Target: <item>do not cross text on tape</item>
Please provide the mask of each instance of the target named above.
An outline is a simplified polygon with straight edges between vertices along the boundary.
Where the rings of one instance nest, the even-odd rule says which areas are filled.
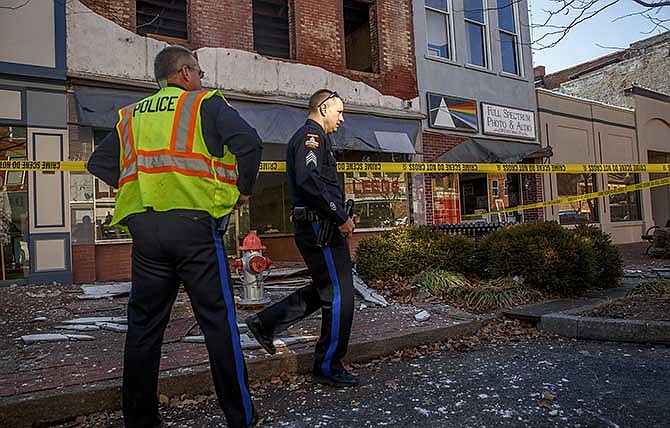
[[[442,163],[420,162],[337,162],[337,172],[371,172],[424,174],[467,173],[509,173],[532,174],[586,174],[593,173],[597,174],[618,173],[670,173],[670,164],[666,163],[662,164],[509,164],[487,163]],[[0,170],[11,171],[34,171],[57,172],[63,171],[80,172],[86,171],[86,162],[82,161],[24,160],[0,160]],[[263,173],[278,173],[286,171],[286,161],[262,161],[259,170]]]

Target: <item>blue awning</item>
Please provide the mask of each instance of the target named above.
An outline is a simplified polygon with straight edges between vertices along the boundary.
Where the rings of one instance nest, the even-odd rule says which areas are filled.
[[[118,110],[143,98],[149,95],[149,93],[125,93],[114,90],[95,88],[78,87],[74,93],[77,106],[78,119],[77,124],[96,128],[113,129],[118,121]]]
[[[343,124],[333,136],[335,150],[348,150],[395,153],[415,154],[414,148],[421,125],[419,120],[396,119],[356,113],[345,113]],[[307,109],[277,104],[230,100],[230,103],[251,126],[255,128],[264,143],[286,145],[298,128],[304,124],[307,116]],[[138,93],[125,93],[109,89],[78,87],[74,92],[77,108],[79,125],[110,129],[114,127],[118,119],[118,109],[149,95]]]
[[[420,128],[420,121],[414,120],[385,118],[363,114],[344,112],[344,122],[333,136],[336,150],[353,150],[362,151],[415,154],[414,148]],[[262,140],[267,143],[287,144],[297,129],[304,124],[307,116],[307,110],[295,107],[276,104],[268,104],[238,101],[230,101],[231,105],[239,111],[240,115],[252,125],[258,132]]]

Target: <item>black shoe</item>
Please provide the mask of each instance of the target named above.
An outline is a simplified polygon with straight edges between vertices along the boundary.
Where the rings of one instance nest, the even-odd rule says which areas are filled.
[[[251,315],[245,319],[245,322],[254,337],[258,342],[269,354],[273,355],[276,353],[276,349],[273,343],[273,337],[267,335],[263,333],[263,329],[262,324],[260,318],[256,315]]]
[[[251,423],[246,427],[249,428],[253,428],[261,426],[265,421],[265,419],[263,418],[259,418],[257,413],[254,409]]]
[[[338,387],[354,387],[359,385],[360,381],[358,377],[343,369],[332,371],[331,376],[327,376],[321,372],[316,370],[313,373],[313,378],[316,382],[327,385]]]

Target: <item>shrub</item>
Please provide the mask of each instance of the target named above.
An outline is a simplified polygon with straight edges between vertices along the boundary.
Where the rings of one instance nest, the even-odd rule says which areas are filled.
[[[511,278],[508,277],[492,279],[480,284],[472,286],[462,290],[460,296],[465,304],[469,307],[480,310],[491,310],[510,307],[534,301],[540,297],[540,293],[523,285]]]
[[[665,298],[670,297],[670,279],[659,279],[651,281],[646,281],[641,283],[628,293],[626,297],[636,296],[653,297]]]
[[[580,225],[574,229],[574,233],[588,245],[590,245],[594,253],[596,262],[594,266],[594,286],[600,288],[608,288],[617,286],[623,273],[623,260],[616,246],[612,243],[610,235],[602,231],[599,227],[583,225]]]
[[[594,281],[595,253],[591,245],[588,245],[575,234],[556,223],[539,223],[537,224],[520,224],[498,230],[484,237],[480,242],[478,257],[482,275],[487,278],[522,276],[529,287],[565,294],[573,293],[592,286]]]
[[[434,232],[424,227],[404,227],[387,231],[362,239],[356,251],[356,264],[359,275],[366,281],[389,278],[395,275],[408,277],[431,268],[462,272],[470,272],[473,268],[473,262],[475,258],[475,245],[473,241],[461,236],[449,236]]]
[[[415,278],[415,283],[421,288],[425,289],[434,295],[454,300],[461,304],[465,304],[468,308],[476,310],[490,310],[519,305],[536,299],[541,295],[537,291],[529,288],[512,278],[496,278],[477,284],[470,283],[462,274],[438,270],[429,270],[421,273]]]
[[[466,277],[461,273],[445,271],[441,270],[429,269],[418,274],[414,281],[419,287],[425,289],[435,296],[445,296],[445,297],[458,295],[460,290],[471,286]]]

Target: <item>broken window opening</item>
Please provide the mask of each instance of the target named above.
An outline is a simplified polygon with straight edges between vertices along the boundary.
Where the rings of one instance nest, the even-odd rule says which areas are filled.
[[[376,73],[379,71],[378,57],[378,41],[376,17],[376,5],[374,1],[369,1],[343,0],[344,17],[345,45],[346,65],[348,69]]]
[[[284,58],[291,58],[291,43],[290,39],[291,29],[291,24],[290,20],[291,12],[288,0],[253,0],[253,14],[254,48],[257,52],[263,55]]]
[[[138,0],[136,3],[136,32],[141,35],[154,34],[188,40],[187,21],[187,4],[186,0]]]

